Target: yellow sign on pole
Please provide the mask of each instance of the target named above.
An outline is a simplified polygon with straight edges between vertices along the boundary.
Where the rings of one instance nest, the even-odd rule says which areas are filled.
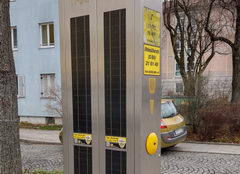
[[[156,11],[152,10],[148,8],[144,8],[144,42],[147,44],[156,46],[160,46],[160,31],[161,33],[160,26],[160,22],[161,18],[160,17],[160,13]]]
[[[144,48],[144,74],[147,75],[160,75],[160,48],[158,47],[147,45],[145,43]]]
[[[81,145],[81,143],[90,145],[92,142],[92,135],[91,134],[79,133],[74,133],[73,136],[75,143],[78,144],[80,143]]]
[[[119,137],[109,136],[105,136],[105,141],[107,146],[112,147],[119,147],[123,149],[124,148],[126,148],[127,139],[124,137]]]

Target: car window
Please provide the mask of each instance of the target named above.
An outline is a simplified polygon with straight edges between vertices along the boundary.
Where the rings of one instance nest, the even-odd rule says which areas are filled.
[[[176,115],[177,115],[177,111],[175,105],[171,102],[165,102],[167,103],[162,103],[161,106],[161,117],[163,118],[167,118],[172,117]]]

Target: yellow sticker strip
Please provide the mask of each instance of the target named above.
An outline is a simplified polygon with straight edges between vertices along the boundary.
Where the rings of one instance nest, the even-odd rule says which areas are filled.
[[[92,135],[90,134],[78,133],[74,133],[73,136],[74,139],[78,141],[78,140],[82,141],[83,139],[86,143],[86,144],[90,145],[92,141]]]
[[[119,137],[109,136],[105,136],[105,141],[111,143],[119,143],[120,141],[125,142],[126,142],[127,139],[124,137]]]
[[[149,102],[150,102],[150,114],[153,115],[154,115],[155,106],[155,102],[152,98]]]
[[[126,146],[127,140],[125,137],[119,137],[109,136],[105,136],[105,142],[110,143],[115,143],[119,145],[121,147],[119,148],[124,148]]]
[[[74,139],[86,140],[86,138],[89,139],[93,140],[92,139],[92,135],[90,134],[78,133],[74,133],[73,136]]]
[[[156,78],[150,78],[148,79],[149,81],[149,93],[151,94],[155,94],[156,88]]]

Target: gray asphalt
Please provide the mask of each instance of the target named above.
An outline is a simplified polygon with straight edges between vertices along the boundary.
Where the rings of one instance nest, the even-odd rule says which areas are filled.
[[[217,154],[209,153],[198,153],[188,152],[166,151],[166,150],[162,152],[161,160],[160,165],[161,163],[161,174],[240,174],[240,155]],[[52,170],[63,170],[63,146],[59,145],[29,144],[23,143],[21,145],[22,152],[22,156],[23,168],[28,171],[43,170],[51,171]]]

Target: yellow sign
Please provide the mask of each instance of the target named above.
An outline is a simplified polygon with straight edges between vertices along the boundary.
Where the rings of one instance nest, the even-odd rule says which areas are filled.
[[[74,133],[73,136],[74,139],[77,140],[83,140],[87,143],[86,144],[90,145],[92,141],[92,135],[90,134],[78,133]]]
[[[156,46],[160,46],[160,38],[161,34],[160,25],[161,27],[160,20],[161,22],[160,14],[159,12],[152,10],[148,8],[144,8],[144,41],[147,45],[148,44]]]
[[[147,75],[160,75],[160,48],[158,47],[148,45],[144,45],[144,74]]]
[[[105,142],[110,143],[118,144],[120,148],[124,148],[126,146],[127,140],[125,137],[119,137],[109,136],[105,136]]]

